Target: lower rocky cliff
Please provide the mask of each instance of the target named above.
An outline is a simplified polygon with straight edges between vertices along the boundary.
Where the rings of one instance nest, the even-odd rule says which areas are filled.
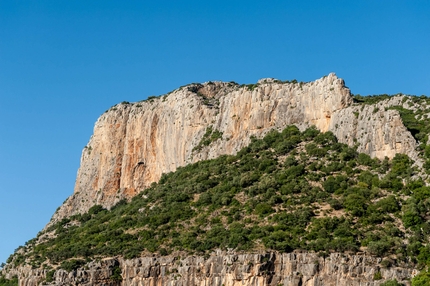
[[[54,285],[116,285],[129,286],[152,285],[212,285],[216,286],[251,285],[255,286],[259,285],[324,286],[336,285],[367,286],[379,285],[386,281],[395,279],[400,282],[410,286],[410,278],[416,274],[416,270],[397,267],[391,267],[385,268],[380,265],[381,259],[376,257],[360,255],[349,255],[334,253],[325,258],[313,253],[284,253],[244,254],[219,252],[208,257],[190,256],[182,258],[177,256],[151,257],[145,257],[129,260],[124,260],[120,258],[112,258],[90,262],[83,268],[70,272],[62,270],[56,271],[51,282],[46,282],[47,270],[32,269],[23,267],[16,270],[15,274],[19,276],[19,286]],[[122,275],[114,276],[119,269]]]

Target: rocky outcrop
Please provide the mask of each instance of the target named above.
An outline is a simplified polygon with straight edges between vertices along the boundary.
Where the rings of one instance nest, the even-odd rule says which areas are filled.
[[[358,145],[357,151],[369,154],[372,157],[376,157],[382,159],[386,157],[392,158],[398,153],[406,154],[420,165],[422,164],[416,151],[417,143],[411,134],[404,125],[398,111],[387,109],[393,106],[402,106],[403,102],[404,96],[396,96],[392,98],[372,105],[352,105],[339,111],[334,113],[328,129],[334,133],[340,142],[345,143],[351,146]]]
[[[53,285],[62,285],[66,286],[77,285],[89,285],[117,286],[121,285],[121,279],[115,278],[114,276],[116,267],[120,269],[120,262],[116,259],[105,259],[102,261],[95,261],[88,263],[85,267],[69,272],[62,269],[57,270],[48,282],[47,278],[49,270],[43,269],[33,269],[28,266],[22,267],[16,270],[15,273],[19,278],[19,286]]]
[[[410,285],[409,279],[415,274],[415,270],[396,267],[384,268],[379,265],[380,259],[374,257],[358,255],[347,255],[335,253],[326,258],[321,257],[313,253],[284,253],[242,254],[219,252],[207,258],[196,256],[189,256],[184,258],[171,256],[161,257],[146,257],[129,260],[125,260],[112,258],[90,263],[84,268],[68,273],[63,270],[56,271],[53,282],[43,284],[54,285],[112,285],[132,286],[155,285],[161,286],[166,285],[201,285],[222,286],[247,285],[324,286],[341,286],[345,285],[358,286],[374,286],[379,285],[388,280],[396,279],[406,285]],[[44,273],[40,271],[36,274],[32,269],[20,269],[20,286],[36,286],[44,281]],[[112,278],[117,267],[121,269],[122,282]]]
[[[240,86],[234,83],[210,82],[203,84],[193,84],[178,89],[164,96],[132,104],[124,103],[114,106],[97,120],[92,137],[83,151],[74,192],[53,216],[51,223],[73,214],[86,212],[92,205],[99,204],[109,208],[123,198],[130,198],[158,180],[163,173],[174,171],[179,167],[200,160],[214,158],[223,154],[234,154],[249,143],[251,136],[261,137],[273,128],[280,130],[291,124],[295,124],[301,129],[314,125],[322,131],[332,130],[340,141],[352,145],[359,144],[359,150],[378,158],[393,157],[395,153],[402,152],[416,158],[415,141],[402,123],[398,112],[393,110],[386,112],[382,105],[376,113],[373,106],[360,107],[353,104],[353,100],[349,90],[334,73],[315,81],[307,83],[285,83],[272,79],[262,79],[256,85]],[[211,140],[210,130],[216,133],[220,139]]]

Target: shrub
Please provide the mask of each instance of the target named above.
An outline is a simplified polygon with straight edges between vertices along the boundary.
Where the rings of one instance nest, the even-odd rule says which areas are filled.
[[[7,279],[1,275],[0,276],[0,286],[18,286],[18,279],[19,278],[15,277],[11,279]]]
[[[0,286],[18,286],[18,279],[19,278],[15,277],[11,279],[7,279],[4,277],[0,275]]]
[[[121,268],[117,265],[115,266],[114,267],[112,271],[112,275],[110,277],[111,280],[115,282],[121,282],[123,280],[122,275]]]
[[[261,217],[263,217],[273,212],[274,211],[270,205],[266,203],[259,203],[255,208],[255,213]]]
[[[352,213],[352,215],[360,217],[364,215],[366,211],[367,207],[367,201],[363,196],[358,194],[353,193],[348,195],[345,199],[344,204],[345,208]]]
[[[85,261],[80,259],[71,259],[73,260],[68,260],[64,261],[60,264],[60,268],[69,272],[70,272],[79,268],[85,265]]]
[[[46,275],[45,281],[49,283],[49,282],[53,282],[54,280],[54,278],[55,270],[51,270],[47,272]]]
[[[391,248],[391,244],[389,241],[385,240],[380,240],[378,241],[373,241],[369,242],[368,247],[368,251],[372,254],[376,255],[377,256],[382,256]]]
[[[430,273],[427,271],[422,271],[412,279],[412,286],[426,286],[430,285]]]
[[[375,272],[373,278],[373,280],[381,280],[383,278],[381,272],[377,271],[379,272]]]
[[[215,129],[215,131],[212,126],[210,126],[206,128],[206,132],[205,133],[198,144],[198,145],[193,148],[193,151],[200,151],[203,147],[208,146],[213,142],[217,140],[222,138],[223,133],[220,131]]]
[[[416,206],[413,201],[409,201],[409,203],[403,206],[402,210],[403,212],[402,221],[405,227],[409,228],[410,227],[414,227],[419,225],[422,221],[421,216],[420,218],[419,212]]]
[[[379,285],[382,286],[402,286],[404,285],[400,283],[395,279],[391,280],[389,280]]]

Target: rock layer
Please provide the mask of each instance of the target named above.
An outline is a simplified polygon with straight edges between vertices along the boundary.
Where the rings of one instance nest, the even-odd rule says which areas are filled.
[[[210,82],[203,84],[193,84],[176,90],[164,96],[133,104],[125,103],[114,106],[97,120],[93,134],[87,146],[83,150],[74,192],[58,210],[54,215],[51,223],[73,214],[86,212],[91,206],[98,204],[109,208],[123,198],[130,198],[158,180],[163,173],[174,171],[179,167],[200,160],[214,158],[223,154],[234,154],[249,143],[251,136],[261,137],[273,128],[280,130],[291,124],[295,124],[301,129],[314,125],[321,131],[333,131],[340,141],[350,145],[359,144],[358,150],[379,158],[392,157],[399,152],[416,157],[415,147],[416,143],[403,124],[397,111],[392,110],[385,112],[383,105],[376,113],[373,106],[360,107],[354,104],[349,90],[334,73],[315,81],[307,83],[285,83],[271,79],[261,79],[257,85],[239,86],[234,83]],[[209,127],[223,137],[208,144],[200,143]]]
[[[388,280],[394,279],[407,285],[411,285],[409,281],[416,271],[397,267],[383,268],[379,266],[380,259],[374,257],[358,255],[347,255],[335,253],[326,258],[321,257],[313,253],[286,253],[242,254],[218,252],[207,258],[196,256],[191,256],[183,258],[171,256],[161,257],[146,257],[129,260],[125,260],[112,258],[97,262],[91,262],[84,268],[68,273],[63,270],[56,271],[53,282],[44,284],[55,285],[111,285],[134,286],[155,285],[159,286],[168,285],[180,285],[185,286],[192,285],[231,286],[240,285],[255,286],[259,285],[312,286],[374,286],[379,285]],[[35,286],[44,281],[46,271],[20,268],[20,286]],[[122,282],[115,281],[112,276],[116,267],[121,269]]]

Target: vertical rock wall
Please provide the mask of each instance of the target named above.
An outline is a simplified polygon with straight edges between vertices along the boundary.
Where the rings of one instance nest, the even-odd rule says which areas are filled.
[[[76,285],[90,285],[97,286],[101,285],[144,286],[158,286],[171,285],[192,286],[197,285],[206,286],[254,286],[269,285],[276,286],[280,285],[291,286],[377,286],[388,280],[394,279],[407,285],[411,285],[409,281],[416,271],[399,267],[383,268],[378,265],[379,259],[374,257],[358,255],[346,255],[335,253],[326,258],[310,253],[286,253],[242,254],[218,252],[206,259],[198,256],[178,257],[171,256],[161,257],[144,257],[131,260],[113,259],[106,259],[99,262],[91,262],[84,268],[69,273],[63,270],[59,270],[55,273],[53,282],[44,284],[65,286]],[[35,286],[44,281],[45,271],[26,269],[20,269],[20,286]],[[121,282],[111,279],[116,266],[121,268],[122,278]],[[375,281],[376,273],[380,274],[381,279]]]

